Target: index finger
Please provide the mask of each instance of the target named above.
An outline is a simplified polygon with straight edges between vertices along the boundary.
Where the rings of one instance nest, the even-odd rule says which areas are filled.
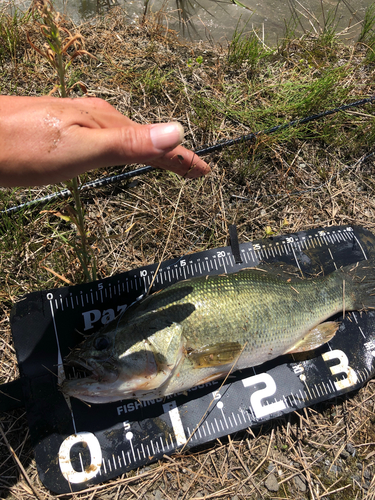
[[[208,164],[192,151],[188,150],[182,146],[177,146],[176,148],[162,156],[150,162],[151,165],[157,168],[169,170],[177,174],[191,179],[200,177],[209,173],[211,169]]]

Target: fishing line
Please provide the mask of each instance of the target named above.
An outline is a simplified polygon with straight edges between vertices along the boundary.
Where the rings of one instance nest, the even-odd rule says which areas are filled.
[[[285,124],[281,124],[265,130],[256,132],[241,136],[237,138],[223,141],[196,151],[194,152],[199,156],[212,153],[233,145],[247,142],[255,139],[261,135],[274,133],[292,127],[308,123],[322,118],[354,107],[358,107],[375,101],[375,94],[374,96],[340,106],[336,108],[302,118],[291,121]],[[143,175],[155,169],[153,166],[144,166],[129,172],[119,174],[88,182],[80,186],[80,193],[89,189],[102,187],[117,183],[136,176]],[[71,197],[71,192],[67,189],[59,191],[0,211],[0,214],[11,214],[19,212],[20,210],[48,203],[53,200],[65,199]]]
[[[178,197],[170,226],[169,232],[166,243],[165,243],[164,247],[163,252],[158,265],[151,282],[147,291],[146,296],[148,296],[149,295],[159,270],[164,258],[165,253],[168,246],[172,230],[174,223],[177,210],[181,196],[183,189],[185,185],[185,182],[183,182]]]

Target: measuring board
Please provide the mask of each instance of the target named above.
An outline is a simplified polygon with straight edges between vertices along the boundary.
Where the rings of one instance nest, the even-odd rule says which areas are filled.
[[[156,264],[87,284],[31,293],[15,305],[11,315],[11,326],[19,364],[25,404],[39,476],[46,487],[57,493],[78,491],[109,479],[178,451],[201,444],[361,387],[375,372],[375,312],[346,314],[335,337],[327,344],[301,358],[284,356],[262,365],[235,373],[225,384],[215,381],[191,389],[186,393],[143,402],[130,400],[101,405],[89,405],[70,397],[71,410],[59,389],[56,375],[61,368],[63,359],[82,338],[80,332],[86,335],[95,332],[147,291],[157,268]],[[235,272],[242,268],[258,265],[260,261],[279,262],[293,266],[304,274],[329,273],[341,266],[373,257],[375,253],[375,237],[361,227],[331,227],[323,230],[313,230],[239,245],[239,256],[235,259],[232,252],[233,246],[206,251],[164,262],[154,280],[153,291],[159,290],[179,280],[205,275]]]

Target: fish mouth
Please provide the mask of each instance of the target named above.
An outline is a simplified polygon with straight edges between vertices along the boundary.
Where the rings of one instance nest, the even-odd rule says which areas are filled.
[[[90,362],[80,358],[76,358],[74,359],[67,359],[64,365],[66,380],[72,382],[82,380],[89,380],[99,382],[109,382],[107,383],[115,382],[118,378],[118,371],[114,363],[111,359],[98,361],[94,360]]]

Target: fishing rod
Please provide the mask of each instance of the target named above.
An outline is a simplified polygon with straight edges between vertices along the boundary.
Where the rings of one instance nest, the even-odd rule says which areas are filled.
[[[370,97],[347,104],[342,105],[336,108],[328,110],[299,119],[294,120],[287,123],[278,125],[271,128],[241,136],[236,138],[223,141],[196,151],[195,154],[201,156],[222,150],[233,145],[248,142],[254,140],[261,135],[267,135],[299,125],[305,124],[348,109],[371,103],[375,100],[375,95]],[[80,186],[80,191],[83,192],[89,189],[102,187],[118,183],[124,180],[137,176],[143,175],[155,169],[153,166],[145,166],[134,170],[88,182]],[[65,199],[71,196],[71,192],[67,188],[59,191],[0,211],[0,214],[13,214],[20,211],[20,210],[45,204],[53,200],[58,200]]]

